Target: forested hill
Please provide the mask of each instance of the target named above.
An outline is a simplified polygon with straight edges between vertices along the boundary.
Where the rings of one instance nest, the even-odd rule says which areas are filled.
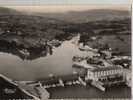
[[[67,21],[68,22],[81,23],[85,23],[91,21],[106,20],[120,19],[129,18],[130,16],[131,11],[125,10],[121,11],[123,10],[118,10],[102,9],[95,9],[95,10],[79,11],[73,11],[65,13],[38,13],[38,15],[45,16],[45,17],[54,18]]]

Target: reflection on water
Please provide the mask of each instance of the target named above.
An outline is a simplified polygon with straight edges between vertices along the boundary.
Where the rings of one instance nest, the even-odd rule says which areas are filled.
[[[36,44],[36,45],[31,44],[27,46],[24,46],[24,44],[19,44],[19,42],[10,41],[4,40],[0,40],[0,45],[1,49],[0,47],[0,52],[10,53],[19,57],[24,60],[33,60],[43,56],[43,57],[47,56],[47,54],[53,55],[51,54],[53,53],[52,48],[54,46],[58,46],[61,44],[59,43],[58,42],[58,41],[53,44],[53,45],[47,42],[47,41],[41,44],[40,42],[40,44]]]
[[[75,37],[75,38],[69,41],[67,41],[63,42],[61,46],[58,47],[53,49],[53,52],[55,52],[51,55],[47,55],[46,57],[42,57],[31,61],[26,60],[22,60],[18,57],[10,54],[4,53],[0,53],[0,64],[1,62],[0,69],[0,73],[5,75],[13,79],[18,80],[34,80],[43,78],[49,76],[49,74],[60,75],[69,74],[73,72],[72,65],[72,57],[75,55],[79,55],[79,54],[83,56],[89,55],[93,55],[92,54],[91,52],[83,52],[78,49],[77,45],[73,44],[72,42],[73,40],[78,37]]]
[[[124,100],[121,98],[130,98],[131,96],[131,89],[129,87],[123,86],[117,86],[109,88],[106,92],[102,92],[96,88],[91,86],[84,87],[82,86],[76,85],[78,86],[74,85],[76,86],[68,86],[65,88],[65,92],[64,89],[64,87],[51,88],[47,90],[51,93],[51,98],[54,99],[68,98],[69,99],[76,98],[80,99],[79,98],[85,99],[88,98],[92,98],[90,99],[95,98],[93,99],[97,98],[98,99],[103,98],[105,99],[106,97],[106,100],[108,99],[112,99],[114,100],[114,98],[120,99]]]

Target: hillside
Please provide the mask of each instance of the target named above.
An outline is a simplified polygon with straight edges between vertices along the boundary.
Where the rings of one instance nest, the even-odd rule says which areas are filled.
[[[5,7],[0,7],[0,15],[15,15],[23,13],[21,12],[20,12],[14,9],[12,9]]]
[[[67,21],[68,22],[80,23],[84,23],[90,21],[106,20],[119,19],[129,18],[130,16],[130,11],[125,11],[127,10],[123,11],[118,10],[102,9],[94,9],[96,10],[81,11],[73,11],[66,13],[38,13],[38,15],[47,17],[52,18],[54,18]]]
[[[72,12],[56,14],[49,13],[49,14],[44,13],[42,14],[39,13],[29,14],[23,12],[19,12],[15,10],[7,8],[4,8],[0,7],[0,47],[1,45],[0,51],[4,52],[8,52],[19,56],[23,59],[25,59],[25,55],[26,55],[26,59],[35,59],[38,57],[47,55],[49,51],[51,55],[52,53],[52,46],[49,45],[49,42],[56,40],[57,43],[52,43],[58,45],[62,41],[70,39],[78,33],[80,33],[81,37],[80,38],[80,42],[82,42],[86,43],[91,36],[102,35],[100,36],[107,35],[130,35],[131,33],[131,19],[128,12],[127,11],[101,10],[95,10],[79,12]],[[120,38],[119,41],[121,38],[117,36],[117,38]]]

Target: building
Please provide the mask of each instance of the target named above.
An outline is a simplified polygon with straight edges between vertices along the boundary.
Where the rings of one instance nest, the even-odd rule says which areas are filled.
[[[95,67],[95,69],[88,69],[86,79],[89,80],[98,81],[102,81],[102,82],[107,80],[110,81],[118,77],[121,77],[123,74],[123,68],[120,66],[108,66],[110,67],[106,67],[98,68],[100,67]]]

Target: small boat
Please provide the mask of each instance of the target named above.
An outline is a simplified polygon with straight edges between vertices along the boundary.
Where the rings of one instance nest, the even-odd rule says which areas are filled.
[[[21,50],[18,51],[25,56],[29,56],[31,54],[25,49]]]
[[[87,51],[98,52],[98,49],[94,49],[88,46],[81,46],[80,45],[79,50],[83,51]]]

